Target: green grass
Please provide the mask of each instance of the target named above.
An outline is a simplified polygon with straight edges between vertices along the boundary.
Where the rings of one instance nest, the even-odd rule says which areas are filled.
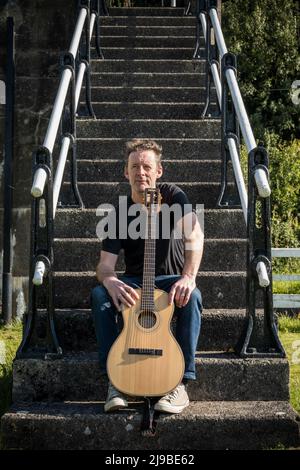
[[[22,335],[22,325],[20,322],[14,323],[10,326],[1,325],[0,328],[0,416],[2,416],[9,407],[11,403],[11,395],[12,373],[12,363],[17,349],[21,341]]]
[[[290,403],[297,412],[300,413],[300,315],[296,318],[291,318],[285,315],[279,317],[279,335],[286,352],[290,367]]]
[[[300,294],[300,282],[296,281],[297,282],[279,281],[273,281],[273,293],[276,294]]]

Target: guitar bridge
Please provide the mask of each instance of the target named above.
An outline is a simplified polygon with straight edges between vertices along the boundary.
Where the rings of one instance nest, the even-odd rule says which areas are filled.
[[[156,349],[138,348],[129,348],[128,350],[129,354],[143,355],[158,356],[162,356],[163,352],[163,350],[161,349]]]

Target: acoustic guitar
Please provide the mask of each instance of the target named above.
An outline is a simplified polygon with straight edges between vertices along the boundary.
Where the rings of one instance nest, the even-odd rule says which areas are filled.
[[[122,311],[124,326],[122,331],[112,346],[108,356],[107,367],[108,375],[111,382],[120,392],[134,396],[163,396],[172,390],[181,382],[184,371],[184,358],[180,347],[172,334],[170,326],[175,304],[168,304],[168,293],[155,287],[155,244],[156,222],[161,197],[158,189],[149,188],[145,190],[144,202],[147,213],[147,219],[144,257],[142,289],[136,289],[140,297],[133,307],[122,306]]]

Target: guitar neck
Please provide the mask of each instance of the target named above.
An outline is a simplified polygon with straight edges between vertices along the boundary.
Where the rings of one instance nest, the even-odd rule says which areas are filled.
[[[149,212],[147,219],[147,235],[145,241],[144,259],[143,276],[142,297],[141,302],[141,306],[142,310],[154,310],[154,300],[155,278],[155,274],[156,242],[155,238],[156,230],[156,226],[157,212]]]

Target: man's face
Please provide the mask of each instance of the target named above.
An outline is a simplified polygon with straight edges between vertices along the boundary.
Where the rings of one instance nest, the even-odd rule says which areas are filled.
[[[128,164],[126,168],[124,173],[130,184],[133,192],[137,194],[142,194],[146,188],[152,187],[153,189],[156,185],[156,180],[161,176],[163,171],[161,165],[156,163],[155,154],[153,150],[144,150],[140,151],[132,152],[129,156],[128,160]]]

